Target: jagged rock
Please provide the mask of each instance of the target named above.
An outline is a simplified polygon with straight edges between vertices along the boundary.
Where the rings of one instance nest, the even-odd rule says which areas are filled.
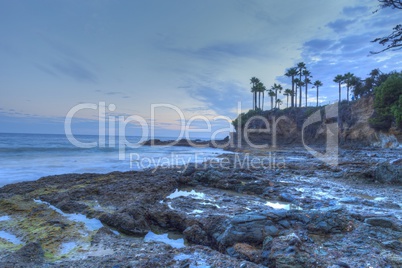
[[[387,161],[382,163],[378,165],[375,171],[375,179],[380,182],[385,183],[402,183],[402,158],[391,161]]]
[[[382,242],[382,245],[387,248],[390,248],[396,250],[400,252],[402,252],[402,242],[401,242],[397,240],[390,240],[392,241],[388,241]]]
[[[379,132],[380,133],[376,133],[376,137],[377,141],[373,143],[374,146],[384,148],[395,148],[399,147],[399,143],[396,137],[392,134],[385,133]]]
[[[143,215],[137,214],[135,218],[127,213],[116,213],[112,214],[103,214],[100,218],[101,221],[106,224],[117,229],[119,231],[126,234],[133,235],[145,235],[150,229],[148,224]]]
[[[393,220],[387,218],[381,217],[371,217],[373,218],[369,218],[365,219],[365,223],[369,224],[373,226],[378,226],[378,227],[394,229],[398,229],[398,227],[394,222]]]
[[[232,256],[250,261],[256,263],[261,263],[262,259],[262,251],[248,244],[244,243],[236,243],[232,248],[228,249],[228,253]]]
[[[299,237],[294,233],[284,236],[280,236],[273,239],[268,261],[273,267],[281,268],[296,267],[311,267],[317,261],[310,257],[309,254],[300,250],[302,243]]]
[[[198,225],[192,225],[184,230],[183,234],[187,240],[188,241],[195,244],[198,244],[206,246],[211,246],[211,239],[209,238],[207,233]]]

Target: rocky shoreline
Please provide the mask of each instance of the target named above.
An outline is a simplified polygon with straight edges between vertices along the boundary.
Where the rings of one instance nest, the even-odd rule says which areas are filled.
[[[45,177],[36,181],[13,184],[0,188],[0,254],[0,267],[332,267],[402,267],[402,172],[401,149],[383,149],[339,150],[339,166],[333,168],[316,159],[301,148],[280,148],[274,151],[244,150],[240,153],[222,155],[220,160],[177,168],[101,174],[69,174]]]

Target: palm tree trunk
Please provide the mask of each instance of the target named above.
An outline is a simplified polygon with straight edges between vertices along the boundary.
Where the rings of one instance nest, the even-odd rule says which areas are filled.
[[[263,90],[262,95],[263,93],[262,106],[262,110],[264,110],[264,101],[265,93]]]
[[[319,88],[317,85],[317,98],[316,107],[318,107],[318,102],[319,92]]]
[[[299,107],[301,107],[302,103],[302,88],[300,85],[299,96]],[[301,72],[300,70],[300,81],[302,81],[302,77]]]
[[[255,92],[254,95],[254,110],[258,109],[257,108],[257,92]]]
[[[306,80],[305,91],[305,107],[307,107],[307,101],[308,93],[307,95],[308,88],[308,84]]]
[[[292,88],[291,103],[291,107],[294,107],[294,97],[295,93],[294,86],[294,76],[292,76]]]
[[[287,95],[287,107],[288,109],[288,105],[289,95]]]
[[[339,81],[339,102],[341,102],[341,84]]]

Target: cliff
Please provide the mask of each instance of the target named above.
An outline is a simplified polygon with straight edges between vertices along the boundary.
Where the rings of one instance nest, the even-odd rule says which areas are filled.
[[[392,128],[387,132],[378,131],[372,128],[369,123],[369,118],[374,114],[373,101],[373,97],[366,97],[353,102],[348,103],[345,101],[321,107],[288,108],[283,110],[278,109],[270,111],[251,112],[253,116],[242,115],[237,118],[235,124],[237,124],[236,133],[233,133],[232,138],[234,147],[238,147],[260,145],[267,145],[271,147],[291,145],[299,145],[320,146],[326,144],[329,139],[343,146],[355,147],[368,146],[387,148],[397,148],[402,140],[402,132],[396,128]]]

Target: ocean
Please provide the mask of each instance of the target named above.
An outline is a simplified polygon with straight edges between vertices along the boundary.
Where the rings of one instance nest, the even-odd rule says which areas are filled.
[[[107,136],[105,146],[95,146],[91,148],[80,148],[72,144],[65,135],[47,134],[18,134],[0,133],[0,187],[7,184],[19,182],[36,180],[44,176],[71,173],[106,173],[114,171],[121,171],[140,170],[146,168],[150,168],[180,165],[191,163],[200,163],[214,158],[225,152],[221,149],[168,146],[140,146],[136,148],[131,148],[127,146],[119,146],[119,141],[117,140],[109,144]],[[98,136],[90,135],[74,135],[79,142],[87,144],[99,141]],[[130,136],[129,141],[134,145],[140,138]],[[171,140],[172,138],[155,137],[164,140]]]

